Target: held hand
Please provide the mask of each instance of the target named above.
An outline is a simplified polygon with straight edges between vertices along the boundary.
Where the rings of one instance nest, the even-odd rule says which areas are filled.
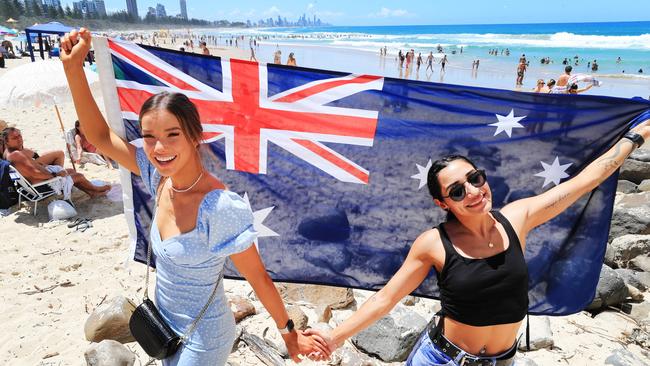
[[[308,355],[311,360],[317,361],[329,358],[334,351],[339,348],[339,345],[334,342],[329,331],[311,329],[311,328],[304,331],[305,335],[322,340],[325,344],[328,354],[324,354],[320,352],[313,353]]]
[[[90,31],[82,27],[79,31],[74,30],[64,36],[61,40],[61,48],[60,57],[65,67],[82,65],[90,49],[91,43],[91,35]]]
[[[314,358],[310,357],[310,359],[317,360],[322,360],[330,358],[330,353],[324,340],[317,336],[308,336],[303,332],[297,330],[287,334],[282,335],[283,338],[287,347],[288,352],[293,361],[297,363],[302,362],[298,355],[314,355],[318,354],[320,356]]]

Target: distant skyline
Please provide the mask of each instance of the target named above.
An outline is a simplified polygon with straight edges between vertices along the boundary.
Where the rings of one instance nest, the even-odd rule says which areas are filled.
[[[428,24],[484,24],[507,23],[549,23],[627,21],[650,21],[650,0],[620,0],[608,2],[597,0],[576,0],[572,1],[560,0],[525,1],[509,0],[464,0],[460,2],[431,0],[389,1],[379,2],[371,0],[330,0],[326,2],[293,0],[283,0],[267,1],[256,0],[232,2],[218,2],[207,0],[187,0],[187,17],[209,20],[253,21],[281,16],[293,21],[304,13],[311,17],[315,15],[325,22],[335,25],[405,25]],[[148,7],[155,7],[157,3],[164,5],[168,14],[174,16],[181,13],[179,0],[137,0],[139,15],[146,14]],[[126,9],[126,0],[105,0],[106,11],[113,12]],[[72,5],[72,1],[63,0],[62,4]]]

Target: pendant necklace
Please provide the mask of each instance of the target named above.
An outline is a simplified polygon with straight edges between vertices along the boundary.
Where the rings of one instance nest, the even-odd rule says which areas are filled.
[[[174,200],[174,196],[173,192],[178,193],[184,193],[189,191],[195,187],[201,179],[203,176],[203,169],[200,174],[197,178],[188,188],[182,189],[178,189],[173,186],[173,181],[170,185],[172,192],[170,192],[170,198]]]

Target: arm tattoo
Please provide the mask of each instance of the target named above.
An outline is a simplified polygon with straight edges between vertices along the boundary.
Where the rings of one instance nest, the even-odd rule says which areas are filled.
[[[629,144],[634,145],[634,143],[627,139],[623,139],[617,143],[615,147],[616,147],[615,151],[610,156],[604,157],[598,161],[598,165],[602,166],[608,171],[613,170],[619,167],[623,162],[623,161],[629,154],[625,155],[620,161],[616,159],[621,158],[621,149],[624,144]]]
[[[560,195],[551,203],[544,208],[546,209],[550,209],[554,208],[561,202],[571,195],[569,193],[565,193]]]

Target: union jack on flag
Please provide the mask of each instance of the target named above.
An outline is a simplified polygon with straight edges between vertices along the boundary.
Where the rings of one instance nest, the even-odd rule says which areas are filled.
[[[273,95],[269,95],[268,80],[268,66],[242,60],[221,60],[222,89],[218,90],[186,74],[136,44],[108,40],[114,64],[137,70],[140,77],[126,80],[120,79],[116,81],[118,94],[124,118],[136,120],[142,105],[151,95],[162,92],[177,92],[186,94],[198,108],[203,123],[205,143],[225,139],[226,168],[257,174],[267,174],[267,146],[270,141],[341,181],[367,184],[370,172],[326,145],[322,142],[367,146],[372,146],[379,112],[357,108],[346,108],[327,106],[332,102],[363,91],[382,89],[383,78],[377,76],[351,75],[312,81]]]
[[[444,219],[444,212],[434,206],[425,186],[432,161],[449,154],[466,155],[487,172],[494,210],[515,200],[539,194],[569,179],[613,145],[633,124],[650,115],[650,103],[646,100],[517,92],[407,80],[224,59],[99,38],[94,41],[109,123],[130,142],[139,140],[138,113],[144,101],[153,94],[164,91],[185,93],[197,106],[203,123],[207,167],[231,188],[249,200],[254,211],[256,231],[262,233],[258,249],[273,280],[372,289],[380,289],[400,267],[415,238]],[[529,233],[525,254],[529,273],[529,313],[565,315],[582,310],[593,299],[609,235],[617,177],[613,176],[554,219]],[[137,176],[122,174],[126,215],[133,231],[135,260],[145,260],[153,202]],[[429,297],[438,297],[436,278],[433,270],[414,294]],[[239,277],[234,267],[228,266],[226,276]]]

